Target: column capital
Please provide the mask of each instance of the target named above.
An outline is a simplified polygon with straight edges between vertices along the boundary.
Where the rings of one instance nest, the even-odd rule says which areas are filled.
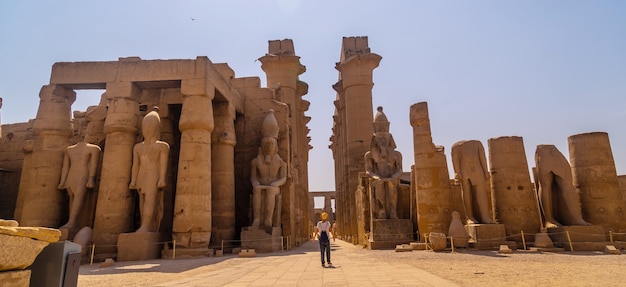
[[[40,98],[40,102],[36,118],[33,124],[33,132],[37,135],[50,134],[66,136],[69,138],[72,134],[71,121],[71,106],[76,98],[76,93],[71,89],[63,87],[59,85],[46,85],[41,88],[39,96]]]
[[[373,70],[378,67],[382,57],[373,53],[367,54],[357,54],[341,62],[337,63],[335,68],[341,73],[341,77],[344,89],[357,85],[362,85],[373,86]]]

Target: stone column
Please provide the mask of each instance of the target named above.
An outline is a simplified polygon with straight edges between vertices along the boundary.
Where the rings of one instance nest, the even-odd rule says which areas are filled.
[[[235,171],[234,147],[236,143],[236,138],[234,122],[236,116],[234,106],[225,101],[213,104],[215,126],[215,130],[212,134],[212,142],[211,146],[212,160],[211,170],[212,184],[212,227],[211,246],[221,246],[222,240],[226,240],[225,245],[229,246],[233,243],[229,241],[235,239]]]
[[[368,51],[364,51],[351,54],[335,66],[340,73],[345,109],[345,138],[346,144],[345,149],[347,161],[348,175],[346,190],[349,197],[349,203],[352,208],[355,204],[355,194],[359,182],[358,173],[365,170],[364,155],[368,148],[373,132],[372,122],[373,122],[372,92],[373,84],[373,71],[379,64],[382,57]],[[350,229],[350,235],[355,236],[359,233],[355,224],[351,224]],[[356,222],[356,210],[351,208],[350,213],[350,222]],[[344,50],[346,45],[346,38],[344,38]],[[347,53],[351,52],[346,50]]]
[[[57,187],[59,183],[65,150],[72,135],[71,120],[71,104],[75,101],[76,94],[70,89],[55,85],[46,85],[41,88],[39,109],[33,127],[35,137],[29,170],[24,169],[22,176],[30,180],[25,193],[20,225],[25,226],[58,227],[61,223],[66,204],[64,191],[60,191]]]
[[[625,206],[619,188],[619,183],[609,139],[608,134],[603,132],[594,132],[574,135],[568,138],[569,150],[574,186],[580,193],[583,217],[587,221],[595,225],[601,225],[607,231],[623,232],[625,224],[624,219]]]
[[[139,110],[138,99],[140,91],[134,84],[127,82],[123,83],[107,83],[106,90],[106,96],[109,100],[106,119],[104,123],[105,145],[103,156],[93,235],[93,242],[97,246],[96,251],[99,255],[98,259],[116,255],[116,245],[119,234],[132,231],[133,225],[133,198],[129,189],[132,161],[132,151],[137,139]]]
[[[520,233],[524,230],[524,234],[531,235],[540,232],[541,224],[541,220],[536,193],[533,187],[531,180],[522,137],[511,136],[507,137],[492,138],[488,140],[489,163],[491,176],[491,185],[493,192],[497,222],[505,225],[506,234],[509,238],[522,243]],[[534,238],[526,238],[527,241],[534,241]]]
[[[212,103],[215,93],[214,87],[208,83],[206,79],[191,79],[182,81],[181,90],[183,97],[183,103],[179,125],[181,133],[180,152],[178,170],[177,189],[175,201],[172,236],[177,246],[185,248],[205,248],[210,244],[212,222],[211,213],[212,178],[211,173],[212,168],[211,155],[211,134],[214,128],[213,108]]]
[[[410,108],[410,122],[413,129],[414,155],[414,161],[413,178],[412,183],[414,192],[416,192],[417,220],[418,228],[423,240],[423,236],[431,232],[447,233],[449,225],[452,219],[451,215],[454,210],[462,210],[461,204],[460,191],[458,194],[458,198],[454,197],[451,191],[447,163],[443,148],[439,146],[435,146],[432,141],[429,117],[428,112],[428,107],[426,102],[421,102],[412,105]]]
[[[279,96],[276,100],[286,103],[289,108],[289,121],[287,134],[289,138],[289,146],[280,148],[288,148],[288,157],[284,159],[288,166],[288,180],[284,188],[290,192],[282,194],[282,210],[281,219],[283,230],[283,234],[292,238],[297,238],[297,233],[295,222],[296,207],[299,206],[296,191],[301,190],[301,183],[298,176],[298,168],[295,164],[301,161],[300,155],[296,154],[299,150],[298,146],[305,141],[300,136],[304,127],[298,125],[298,107],[300,104],[301,96],[298,92],[298,76],[306,71],[305,67],[300,62],[300,57],[295,55],[295,51],[292,40],[269,41],[268,54],[258,59],[262,63],[261,67],[266,74],[267,82],[267,86],[273,89],[279,90]]]

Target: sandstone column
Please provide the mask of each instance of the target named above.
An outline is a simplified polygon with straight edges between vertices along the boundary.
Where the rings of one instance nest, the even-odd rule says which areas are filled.
[[[289,193],[282,193],[282,219],[283,235],[293,238],[297,238],[298,232],[295,225],[297,209],[301,205],[298,203],[297,192],[304,190],[308,190],[308,187],[303,187],[299,179],[299,172],[296,163],[303,162],[303,157],[297,153],[302,149],[298,148],[304,143],[304,139],[299,136],[303,133],[304,126],[298,124],[298,108],[301,103],[301,96],[304,94],[303,87],[298,87],[299,82],[298,76],[306,71],[305,67],[300,62],[300,57],[295,55],[295,51],[291,40],[288,39],[280,41],[278,40],[269,42],[268,54],[258,59],[262,64],[262,68],[266,75],[268,87],[279,90],[279,98],[276,100],[286,103],[289,108],[289,130],[287,133],[289,137],[289,147],[282,147],[288,149],[288,158],[284,159],[288,166],[289,171],[286,186]],[[302,89],[298,94],[298,88]]]
[[[60,177],[64,151],[72,134],[71,121],[71,104],[75,101],[76,94],[70,89],[55,85],[45,85],[40,92],[40,104],[33,127],[35,140],[29,166],[24,166],[22,177],[26,177],[30,181],[22,197],[25,204],[22,208],[20,225],[27,226],[58,227],[61,223],[65,202],[64,192],[57,190]]]
[[[175,200],[172,236],[178,246],[186,248],[206,248],[210,242],[212,221],[211,214],[211,196],[212,189],[211,134],[214,128],[213,108],[212,103],[215,93],[214,87],[208,83],[206,79],[191,79],[182,81],[181,90],[183,97],[183,103],[179,125],[181,136],[176,198]]]
[[[115,255],[117,241],[119,234],[132,231],[133,213],[133,202],[132,195],[128,187],[130,182],[132,161],[132,150],[137,138],[138,127],[137,125],[139,108],[138,103],[139,90],[134,84],[127,82],[123,83],[107,83],[106,97],[110,99],[104,124],[105,144],[103,154],[102,165],[93,234],[93,242],[97,245],[96,251],[102,258]]]
[[[351,208],[348,221],[356,223],[355,194],[359,182],[358,173],[365,170],[364,157],[373,133],[372,95],[373,81],[373,71],[379,64],[383,57],[370,52],[366,37],[343,38],[341,62],[336,64],[336,68],[340,73],[345,109],[345,148],[348,171],[348,176],[345,189],[348,195],[349,202],[342,206]],[[347,233],[356,238],[358,231],[356,225],[351,224],[350,230],[342,229]]]
[[[212,220],[213,224],[212,229],[211,246],[221,246],[222,240],[226,240],[225,245],[228,246],[233,243],[228,240],[233,240],[236,234],[235,225],[235,169],[234,148],[236,141],[234,122],[236,116],[234,106],[226,102],[214,102],[213,108],[214,112],[215,129],[212,135],[211,151],[212,155],[211,175],[212,181]]]
[[[520,235],[523,230],[525,234],[531,235],[539,232],[541,227],[541,219],[538,207],[536,194],[531,181],[522,137],[511,136],[507,137],[492,138],[488,140],[489,165],[491,169],[491,185],[493,192],[496,214],[496,218],[499,223],[504,224],[507,236]],[[518,242],[522,242],[521,235],[514,237],[509,237]],[[526,238],[527,241],[533,241],[533,238]]]
[[[410,109],[410,122],[413,129],[414,155],[413,180],[412,181],[413,189],[416,194],[417,214],[417,222],[419,231],[422,236],[431,232],[447,233],[452,217],[452,212],[462,210],[461,204],[460,191],[456,198],[451,191],[447,163],[443,147],[434,145],[432,141],[429,116],[428,113],[428,107],[426,102],[422,102],[411,105]]]
[[[580,193],[583,217],[586,221],[596,225],[600,225],[607,231],[621,232],[625,231],[624,214],[626,208],[619,189],[619,183],[609,139],[608,134],[603,132],[594,132],[569,136],[568,142],[574,186]]]

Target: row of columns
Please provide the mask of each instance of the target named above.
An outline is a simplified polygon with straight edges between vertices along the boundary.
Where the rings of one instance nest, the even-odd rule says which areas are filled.
[[[180,248],[205,248],[209,245],[212,229],[212,214],[217,220],[215,229],[220,239],[235,239],[234,164],[235,135],[234,126],[235,113],[233,105],[226,101],[213,104],[215,89],[206,79],[182,80],[181,89],[183,100],[179,127],[181,135],[172,231],[172,237]],[[132,151],[137,139],[139,114],[139,100],[142,90],[136,85],[129,82],[106,83],[106,94],[108,105],[104,128],[106,146],[103,155],[94,225],[93,243],[100,246],[98,254],[115,255],[118,234],[132,231],[133,198],[128,186],[132,161]],[[48,85],[41,88],[39,109],[34,125],[35,139],[24,170],[15,217],[24,226],[58,227],[61,223],[65,194],[57,189],[64,153],[72,136],[71,119],[71,107],[76,95],[74,91],[59,85]],[[217,122],[218,134],[213,133]],[[215,160],[219,165],[211,165]],[[212,202],[212,194],[216,201]]]

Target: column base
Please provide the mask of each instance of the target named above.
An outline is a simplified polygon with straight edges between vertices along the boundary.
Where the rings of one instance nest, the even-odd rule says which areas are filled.
[[[147,232],[145,233],[123,233],[119,235],[117,245],[117,261],[136,261],[141,260],[156,259],[160,258],[160,252],[163,248],[163,244],[167,239],[165,234],[153,232]]]

